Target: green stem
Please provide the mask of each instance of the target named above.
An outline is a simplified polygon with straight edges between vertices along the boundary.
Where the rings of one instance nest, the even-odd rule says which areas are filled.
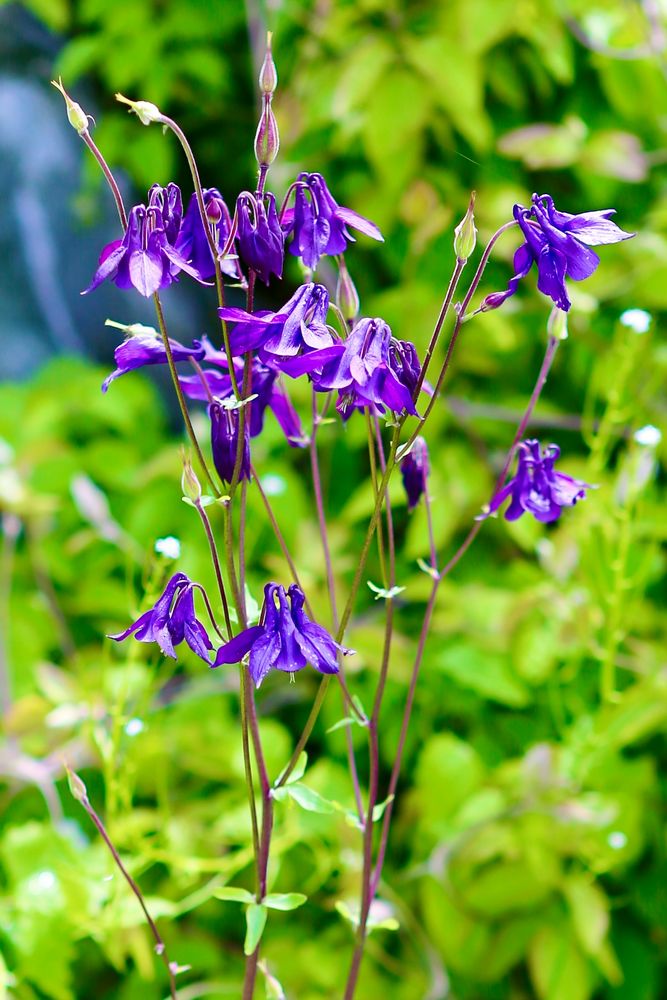
[[[156,291],[153,296],[159,328],[165,349],[169,369],[183,419],[187,432],[203,472],[216,497],[221,495],[212,477],[193,428],[182,389],[179,380],[167,331],[159,295]]]

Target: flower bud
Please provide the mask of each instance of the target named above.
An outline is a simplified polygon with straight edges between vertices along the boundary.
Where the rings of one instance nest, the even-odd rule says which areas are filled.
[[[336,289],[336,303],[346,321],[351,322],[357,318],[360,308],[360,303],[358,293],[344,262],[342,256],[339,261],[339,271]]]
[[[259,75],[259,83],[260,91],[264,94],[273,94],[276,89],[278,80],[276,67],[272,57],[272,51],[271,47],[272,33],[268,31],[267,36],[267,45],[265,57]]]
[[[134,112],[139,118],[143,125],[148,125],[155,122],[163,123],[164,119],[158,107],[150,102],[142,101],[133,101],[125,97],[121,93],[116,93],[115,96],[118,101],[129,106],[130,112]]]
[[[265,97],[263,109],[258,126],[255,138],[255,155],[259,166],[267,168],[272,164],[276,157],[279,149],[279,136],[277,123],[270,104],[270,98]]]
[[[549,336],[557,340],[564,340],[568,338],[567,317],[567,313],[555,305],[550,313],[547,325],[547,331]]]
[[[86,115],[80,105],[72,100],[64,89],[61,78],[56,81],[51,81],[52,85],[61,93],[65,101],[68,120],[72,126],[77,132],[80,135],[88,131],[88,123],[91,117]]]
[[[83,780],[73,771],[68,766],[66,768],[68,783],[70,792],[75,800],[80,803],[85,805],[88,801],[87,790]]]
[[[476,244],[477,230],[474,223],[474,207],[476,194],[473,190],[466,214],[460,223],[455,229],[454,248],[458,262],[466,261],[474,251]]]
[[[192,467],[190,460],[184,454],[183,459],[183,469],[181,483],[184,498],[190,501],[191,503],[196,504],[201,500],[202,495],[202,491],[200,483]]]
[[[206,216],[208,221],[213,224],[218,224],[221,220],[223,216],[223,205],[220,199],[214,196],[206,200],[205,199]]]

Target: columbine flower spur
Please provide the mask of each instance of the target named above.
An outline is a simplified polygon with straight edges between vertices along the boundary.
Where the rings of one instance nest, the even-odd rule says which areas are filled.
[[[553,522],[560,517],[563,507],[573,506],[586,496],[586,490],[593,488],[591,485],[556,471],[554,465],[560,454],[560,448],[553,443],[542,448],[536,439],[528,439],[518,446],[518,463],[516,475],[494,495],[481,519],[495,512],[510,497],[511,502],[504,515],[507,521],[517,520],[527,511],[539,521],[545,523]]]

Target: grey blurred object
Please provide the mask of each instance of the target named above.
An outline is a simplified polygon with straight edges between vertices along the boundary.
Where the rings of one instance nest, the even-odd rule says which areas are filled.
[[[89,356],[111,369],[118,333],[103,325],[108,317],[124,323],[155,324],[152,303],[107,283],[88,296],[80,296],[94,274],[101,248],[122,234],[112,198],[106,186],[101,186],[93,224],[85,223],[76,209],[76,197],[81,192],[83,160],[89,153],[68,122],[61,96],[51,87],[52,67],[61,42],[17,4],[0,8],[0,279],[0,380],[24,378],[54,355],[66,353]],[[183,281],[165,296],[164,307],[171,335],[188,343],[201,331],[206,300],[197,299],[198,289]],[[128,206],[146,196],[132,191],[125,178],[117,178]],[[75,98],[94,116],[97,108],[87,98],[85,85],[75,87]],[[161,371],[151,374],[164,383]]]

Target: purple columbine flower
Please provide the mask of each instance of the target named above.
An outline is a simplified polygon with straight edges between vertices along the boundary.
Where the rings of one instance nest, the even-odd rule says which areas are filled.
[[[192,193],[175,245],[176,250],[186,259],[204,280],[213,278],[215,274],[215,264],[201,218],[196,193]],[[208,221],[212,231],[215,244],[221,253],[224,248],[230,233],[230,221],[229,212],[220,192],[215,188],[203,189],[203,197]],[[239,278],[238,262],[230,258],[221,260],[221,270],[230,277]]]
[[[243,308],[225,307],[218,310],[221,318],[234,324],[230,337],[232,353],[236,356],[258,348],[263,362],[277,364],[283,359],[296,356],[299,352],[328,347],[334,343],[334,338],[326,323],[329,304],[328,292],[323,285],[310,282],[299,287],[293,295],[278,312],[247,313]]]
[[[238,406],[225,406],[222,401],[215,401],[209,405],[209,415],[211,422],[211,446],[214,465],[222,480],[231,483],[236,463],[241,422],[240,417],[240,410]],[[249,430],[247,419],[244,424],[244,435],[239,472],[239,481],[251,478],[250,461]]]
[[[122,641],[132,635],[140,642],[156,642],[164,655],[176,659],[175,647],[184,641],[196,654],[210,665],[211,659],[209,653],[213,646],[203,625],[196,617],[193,594],[194,589],[200,585],[194,584],[184,573],[176,573],[168,582],[162,594],[151,609],[143,614],[123,632],[107,636],[116,641]]]
[[[512,521],[521,517],[524,512],[529,512],[539,521],[545,523],[553,522],[559,518],[563,507],[574,506],[578,500],[585,498],[587,489],[595,488],[589,484],[554,470],[554,465],[560,454],[560,447],[551,443],[542,450],[537,439],[529,439],[518,445],[518,465],[516,475],[492,497],[487,511],[479,518],[485,518],[499,509],[506,499],[511,498],[511,502],[504,515],[506,520]]]
[[[167,363],[167,357],[162,338],[152,328],[139,325],[127,328],[130,335],[115,349],[114,356],[117,368],[103,381],[102,391],[106,392],[112,381],[129,372],[144,366]],[[187,348],[175,340],[169,338],[173,358],[175,362],[191,359],[201,361],[205,355],[205,349],[200,341],[194,339],[192,348]]]
[[[121,289],[135,288],[140,294],[149,297],[160,289],[168,287],[176,280],[180,271],[184,271],[197,280],[201,280],[198,273],[173,246],[167,235],[167,229],[173,234],[180,220],[176,195],[171,191],[155,187],[151,189],[148,209],[142,204],[132,208],[129,215],[127,228],[122,240],[109,243],[101,253],[97,270],[90,285],[83,294],[93,291],[105,280],[111,280]],[[177,190],[176,185],[169,185]]]
[[[251,391],[253,397],[250,412],[250,437],[256,437],[262,432],[266,409],[270,407],[291,447],[305,447],[309,443],[301,425],[299,417],[281,381],[277,370],[266,366],[257,358],[252,358]],[[200,375],[186,376],[179,379],[183,391],[191,399],[206,401],[212,396],[222,400],[231,399],[233,395],[232,383],[224,353],[213,349],[207,339],[203,336],[202,341],[207,350],[204,360],[221,365],[226,371],[207,368],[201,369],[206,388]],[[238,384],[242,385],[244,364],[236,359],[234,363]]]
[[[386,407],[398,413],[406,412],[417,415],[412,397],[420,371],[416,350],[411,343],[394,339],[389,326],[380,318],[360,320],[356,323],[345,342],[320,350],[314,350],[300,357],[282,364],[280,369],[295,377],[309,371],[317,391],[339,390],[338,410],[344,415],[353,408],[374,407],[380,414]]]
[[[290,253],[301,258],[306,268],[315,269],[321,256],[341,254],[354,239],[347,229],[348,225],[379,241],[383,241],[383,237],[377,226],[369,220],[350,209],[338,205],[329,190],[321,174],[303,172],[297,177],[294,209],[284,212],[283,223],[287,235],[293,234]]]
[[[551,196],[533,194],[531,208],[514,205],[513,214],[526,240],[517,250],[514,256],[514,274],[505,291],[490,294],[484,301],[481,308],[485,311],[496,308],[515,293],[520,280],[526,276],[535,262],[538,270],[538,290],[550,298],[562,311],[568,311],[571,305],[565,282],[566,276],[577,282],[590,277],[596,269],[600,259],[590,246],[609,244],[631,238],[636,234],[623,231],[609,217],[615,213],[614,209],[596,211],[574,215],[557,211]]]
[[[408,501],[408,511],[413,510],[417,505],[422,495],[427,491],[427,478],[429,474],[429,461],[427,445],[423,437],[419,436],[415,440],[411,450],[399,464]]]
[[[264,283],[268,285],[271,274],[281,279],[284,260],[284,235],[278,218],[274,194],[266,193],[263,200],[258,200],[248,192],[243,192],[238,196],[236,205],[238,230],[237,239],[239,254],[244,263],[255,271]]]
[[[218,649],[213,666],[238,663],[249,652],[249,673],[258,688],[270,670],[275,669],[291,673],[298,671],[308,663],[322,673],[330,674],[337,673],[339,669],[337,658],[339,652],[346,656],[354,652],[338,644],[323,627],[310,620],[303,609],[306,597],[297,585],[291,585],[286,595],[283,585],[270,583],[265,586],[261,620],[263,624],[249,627]]]

